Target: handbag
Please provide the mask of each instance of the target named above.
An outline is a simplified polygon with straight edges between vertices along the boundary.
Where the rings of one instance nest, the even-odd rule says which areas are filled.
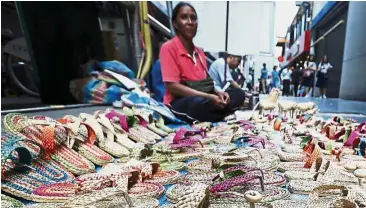
[[[185,85],[190,88],[201,92],[208,93],[213,93],[214,91],[214,83],[211,77],[209,76],[207,76],[207,78],[202,80],[196,81],[185,81]]]

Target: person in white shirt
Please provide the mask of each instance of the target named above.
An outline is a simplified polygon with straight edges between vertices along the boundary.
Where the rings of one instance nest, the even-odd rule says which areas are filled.
[[[314,55],[310,55],[309,58],[309,60],[304,63],[304,69],[302,79],[302,86],[305,86],[306,88],[305,93],[306,91],[306,97],[310,97],[310,91],[313,87],[314,83],[314,75],[317,68],[316,64],[314,60]]]
[[[291,77],[292,71],[287,68],[284,68],[282,71],[281,76],[283,87],[283,95],[288,96],[290,95],[290,91]]]
[[[333,67],[328,61],[328,59],[326,55],[325,54],[322,60],[317,69],[318,73],[317,74],[317,81],[316,86],[320,88],[320,92],[321,94],[320,98],[326,98],[326,93],[328,82],[328,70],[333,68]]]

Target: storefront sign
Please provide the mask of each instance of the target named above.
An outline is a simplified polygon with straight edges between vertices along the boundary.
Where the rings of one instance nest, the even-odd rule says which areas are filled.
[[[288,65],[300,55],[305,52],[309,52],[310,50],[310,41],[311,41],[310,37],[311,31],[309,30],[307,30],[300,36],[286,53],[284,59],[284,60],[280,65],[281,68],[286,66]]]

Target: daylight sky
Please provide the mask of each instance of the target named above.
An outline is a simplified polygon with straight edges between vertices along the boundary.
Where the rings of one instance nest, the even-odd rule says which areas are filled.
[[[276,38],[275,40],[277,41],[277,36],[285,36],[288,27],[292,21],[294,17],[297,12],[298,8],[295,3],[295,1],[276,1],[275,22],[275,31],[274,31]],[[276,48],[275,53],[275,57],[277,57],[281,55],[281,48],[277,47]]]

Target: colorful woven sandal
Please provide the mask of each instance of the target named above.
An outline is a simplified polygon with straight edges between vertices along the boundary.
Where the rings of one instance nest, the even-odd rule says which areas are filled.
[[[130,153],[129,149],[119,143],[116,142],[116,139],[118,135],[119,137],[118,133],[115,132],[114,127],[111,122],[105,115],[105,114],[100,111],[98,111],[94,113],[94,117],[96,121],[97,121],[103,132],[104,137],[100,139],[102,139],[102,140],[98,142],[98,144],[100,148],[116,157],[121,157],[128,156]]]
[[[55,162],[51,160],[47,161],[40,159],[34,161],[27,172],[23,173],[12,172],[4,178],[2,178],[1,189],[3,192],[19,197],[29,200],[33,200],[32,196],[32,192],[36,189],[44,185],[57,182],[61,182],[73,180],[74,176],[70,173],[64,170],[64,167],[60,166]]]
[[[131,109],[127,107],[123,107],[122,110],[118,110],[116,111],[126,115],[128,119],[137,120],[137,123],[133,123],[131,126],[138,129],[143,132],[143,133],[149,137],[154,139],[155,140],[160,140],[161,138],[162,137],[147,128],[148,122],[146,122],[142,116],[137,114]]]
[[[1,174],[3,178],[10,171],[24,172],[31,164],[34,156],[27,147],[21,146],[25,143],[32,143],[32,141],[25,138],[20,137],[15,134],[5,132],[1,132]],[[18,142],[23,141],[23,144]]]
[[[94,145],[96,138],[94,130],[86,124],[81,122],[79,118],[72,116],[66,116],[58,120],[60,122],[64,124],[74,128],[78,130],[76,134],[72,133],[69,137],[69,139],[74,141],[68,143],[70,148],[73,148],[81,155],[95,164],[102,166],[108,163],[113,161],[113,157],[103,151]]]
[[[109,119],[113,127],[114,127],[116,140],[115,141],[125,147],[131,151],[136,148],[141,148],[144,146],[143,143],[138,144],[134,141],[133,141],[129,138],[135,138],[134,136],[129,133],[129,129],[128,118],[124,115],[119,113],[114,110],[107,109],[106,113],[105,111],[105,116]]]
[[[115,135],[115,133],[112,125],[109,121],[105,116],[99,116],[95,117],[89,114],[84,113],[80,113],[79,117],[84,123],[88,125],[94,130],[96,137],[96,143],[99,148],[108,153],[116,157],[120,157],[128,155],[129,153],[128,149],[127,149],[114,141]]]
[[[156,135],[151,135],[152,132],[142,126],[143,125],[147,125],[147,124],[144,120],[140,120],[136,117],[132,115],[128,116],[123,112],[121,111],[107,109],[107,111],[106,112],[95,112],[98,114],[102,113],[102,115],[105,113],[106,116],[110,121],[114,127],[115,128],[123,132],[128,135],[129,138],[135,142],[139,143],[148,144],[155,144],[156,142],[154,136]],[[140,124],[138,123],[143,122]]]
[[[37,188],[32,192],[32,200],[37,202],[48,203],[55,203],[64,202],[70,199],[75,196],[76,189],[77,185],[73,183],[69,182],[61,182],[57,183],[53,183],[44,185]]]
[[[5,195],[1,194],[1,207],[4,208],[23,208],[24,206],[25,205],[21,202],[15,199]]]
[[[48,117],[42,116],[36,116],[31,118],[27,116],[20,114],[7,114],[4,119],[4,125],[7,131],[17,132],[25,136],[31,140],[37,143],[42,148],[43,152],[43,156],[47,159],[51,158],[64,166],[71,172],[78,175],[94,171],[95,168],[93,164],[73,150],[67,147],[65,143],[70,143],[69,136],[70,131],[74,132],[78,130],[64,125]]]

